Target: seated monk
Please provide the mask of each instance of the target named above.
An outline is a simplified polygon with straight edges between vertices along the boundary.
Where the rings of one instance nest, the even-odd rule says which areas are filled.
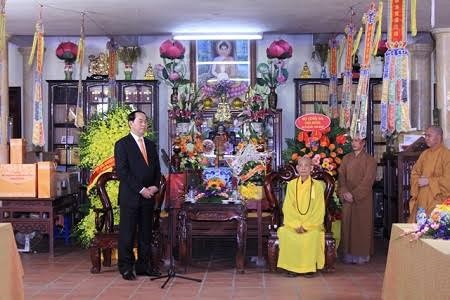
[[[408,223],[416,223],[416,215],[419,208],[424,208],[428,217],[437,204],[441,204],[445,200],[450,197],[450,152],[443,142],[443,131],[441,127],[435,126],[430,126],[425,133],[425,139],[426,143],[429,148],[422,153],[412,169],[411,176],[411,198],[409,202],[410,214]]]
[[[278,229],[279,245],[279,255],[277,267],[284,269],[288,271],[288,276],[295,276],[302,274],[306,277],[312,277],[317,269],[323,269],[325,261],[324,251],[325,247],[324,229],[323,226],[325,211],[324,190],[325,188],[323,182],[312,179],[310,175],[313,168],[312,162],[310,158],[304,156],[298,160],[297,169],[299,177],[290,181],[287,186],[286,195],[282,208],[284,217],[283,226]]]

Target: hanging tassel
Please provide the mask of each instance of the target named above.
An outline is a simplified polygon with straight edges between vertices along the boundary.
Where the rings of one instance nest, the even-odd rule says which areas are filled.
[[[411,0],[411,15],[410,19],[411,25],[411,34],[413,37],[417,35],[417,31],[416,16],[416,0]]]
[[[373,52],[373,56],[376,56],[378,51],[378,46],[381,39],[382,22],[383,12],[383,2],[381,1],[379,1],[378,8],[378,12],[377,18],[378,22],[376,32],[374,43]]]
[[[353,57],[356,53],[359,47],[360,42],[362,35],[363,29],[362,25],[359,30],[353,47],[352,55]]]
[[[82,13],[81,20],[80,38],[78,46],[77,61],[79,64],[79,70],[78,68],[79,75],[78,82],[77,105],[76,107],[74,124],[78,129],[84,127],[84,123],[83,104],[83,97],[82,74],[82,69],[84,60],[85,46],[85,42],[84,19],[84,13]]]
[[[6,0],[2,0],[1,3],[0,25],[0,53],[6,46],[6,14],[5,12]]]
[[[29,65],[32,65],[36,49],[37,41],[38,37],[38,33],[36,32],[35,31],[33,41],[31,49],[31,51],[28,62]]]

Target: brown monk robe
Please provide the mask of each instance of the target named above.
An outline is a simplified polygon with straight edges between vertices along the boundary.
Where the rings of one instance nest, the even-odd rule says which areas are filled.
[[[426,144],[429,148],[422,153],[412,169],[411,176],[411,198],[409,203],[410,213],[408,223],[416,223],[417,208],[421,207],[425,209],[428,217],[437,204],[441,204],[446,199],[450,196],[450,152],[445,146],[442,141],[443,133],[441,128],[436,126],[431,126],[426,130],[425,137]]]
[[[376,160],[364,150],[365,140],[357,137],[352,140],[353,152],[344,156],[342,164],[339,168],[338,187],[338,193],[340,198],[343,203],[341,247],[344,255],[344,262],[361,264],[369,261],[372,250],[373,220],[373,197],[372,188],[376,175]]]

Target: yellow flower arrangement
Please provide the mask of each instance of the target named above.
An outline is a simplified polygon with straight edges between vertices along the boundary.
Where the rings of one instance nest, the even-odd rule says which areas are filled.
[[[239,188],[239,192],[243,199],[250,200],[261,200],[263,197],[263,187],[252,182],[251,182],[246,185],[240,185]]]

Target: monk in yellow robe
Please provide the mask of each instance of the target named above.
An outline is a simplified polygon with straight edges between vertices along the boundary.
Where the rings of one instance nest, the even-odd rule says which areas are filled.
[[[286,196],[283,205],[284,225],[278,229],[279,245],[279,256],[277,266],[288,271],[288,275],[295,276],[299,274],[303,274],[307,277],[311,277],[316,270],[324,268],[325,258],[324,252],[325,246],[324,230],[323,226],[325,211],[324,191],[325,187],[323,182],[312,179],[310,175],[313,167],[311,159],[306,157],[298,159],[297,170],[300,176],[290,181],[287,186]]]
[[[437,204],[442,204],[442,202],[450,196],[450,152],[443,143],[443,133],[442,128],[435,126],[431,126],[426,130],[425,137],[426,144],[429,148],[422,153],[412,169],[411,178],[411,198],[409,204],[410,211],[409,222],[416,223],[416,216],[418,208],[424,208],[428,217]]]

